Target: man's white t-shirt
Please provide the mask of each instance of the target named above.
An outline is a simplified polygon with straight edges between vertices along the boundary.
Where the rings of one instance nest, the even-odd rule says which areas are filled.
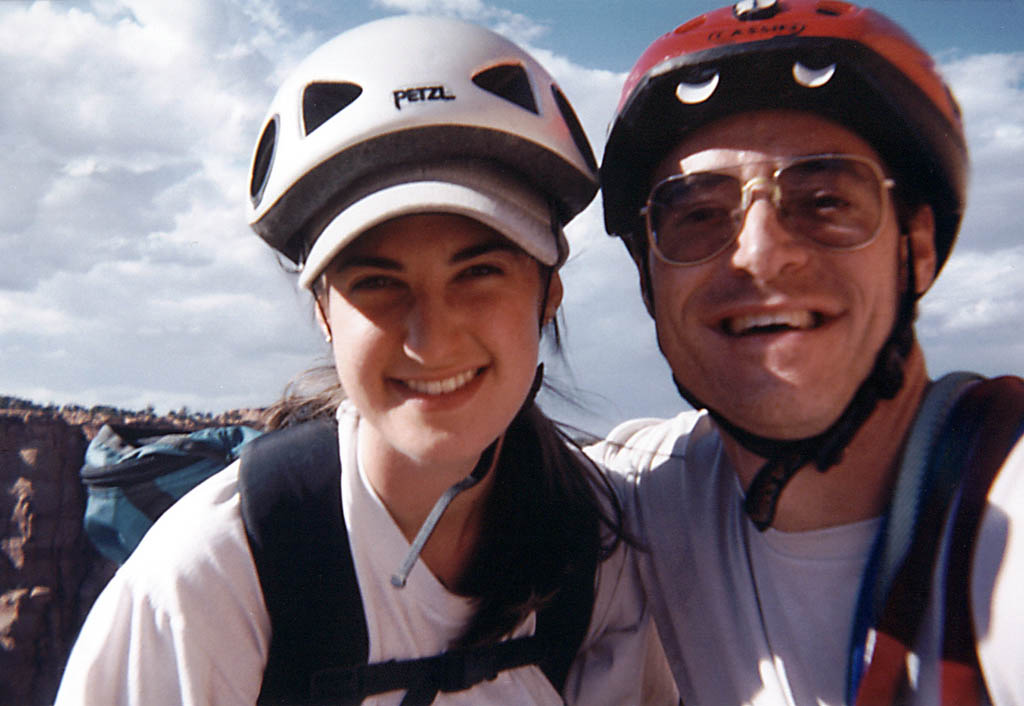
[[[639,554],[642,581],[684,704],[812,705],[845,703],[847,664],[855,606],[862,576],[880,519],[806,532],[757,531],[742,509],[743,491],[724,453],[717,427],[705,413],[687,412],[669,420],[638,419],[615,428],[607,440],[587,450],[590,455],[620,475],[626,513],[632,529],[650,552]],[[1024,704],[1024,526],[1024,445],[1018,443],[991,490],[979,534],[971,572],[972,609],[987,686],[996,704]],[[915,704],[937,704],[939,605],[933,602],[928,607],[917,651]]]

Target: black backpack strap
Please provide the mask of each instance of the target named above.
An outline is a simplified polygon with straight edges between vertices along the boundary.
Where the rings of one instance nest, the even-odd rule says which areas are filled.
[[[346,703],[357,703],[367,696],[394,690],[408,689],[401,706],[420,706],[432,703],[437,693],[465,690],[482,681],[492,679],[501,671],[537,664],[557,691],[562,692],[569,670],[589,627],[594,598],[594,579],[597,559],[583,562],[557,594],[553,602],[538,613],[536,634],[484,646],[455,649],[430,657],[324,669],[313,676],[312,695],[317,702],[338,703],[347,698]]]
[[[557,691],[562,694],[569,670],[584,641],[590,623],[595,597],[595,580],[598,561],[596,553],[580,563],[563,584],[551,603],[540,611],[537,618],[536,636],[547,646],[545,656],[540,662],[539,666]]]
[[[353,699],[357,703],[367,696],[397,690],[408,690],[402,702],[404,706],[431,704],[438,692],[453,692],[465,690],[483,681],[493,679],[502,671],[539,663],[549,648],[535,636],[517,638],[480,647],[452,649],[434,656],[326,669],[314,675],[312,694],[317,703],[337,703],[339,699]]]
[[[242,514],[272,627],[272,637],[259,700],[259,704],[300,703],[309,692],[313,674],[340,664],[362,664],[368,659],[368,633],[341,507],[340,464],[336,423],[327,420],[310,422],[266,435],[249,444],[243,452],[239,479]]]
[[[368,664],[368,633],[341,507],[337,427],[333,422],[314,421],[269,434],[250,443],[243,452],[239,478],[242,514],[272,627],[272,637],[259,700],[261,704],[311,703],[358,704],[369,695],[407,688],[403,706],[430,704],[438,692],[463,691],[506,670],[537,663],[557,691],[562,691],[571,664],[585,637],[593,608],[596,556],[579,564],[548,606],[538,613],[536,635],[473,648],[453,649],[432,657]]]

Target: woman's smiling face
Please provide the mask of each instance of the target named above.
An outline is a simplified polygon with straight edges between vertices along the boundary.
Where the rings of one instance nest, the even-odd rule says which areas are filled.
[[[538,262],[491,228],[464,216],[438,213],[403,216],[371,228],[343,251],[324,273],[323,314],[330,329],[335,363],[343,388],[371,429],[365,439],[420,463],[472,463],[506,429],[527,396],[537,365],[541,323],[553,316],[562,296],[557,274],[552,274],[549,295],[544,297],[545,276]]]

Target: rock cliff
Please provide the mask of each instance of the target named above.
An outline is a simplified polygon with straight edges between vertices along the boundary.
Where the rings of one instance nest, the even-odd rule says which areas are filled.
[[[104,423],[160,428],[194,429],[201,426],[255,421],[257,412],[237,412],[219,416],[179,414],[159,419],[150,413],[130,414],[107,408],[35,408],[28,403],[0,409],[0,704],[43,704],[52,703],[66,657],[88,610],[116,567],[96,552],[81,528],[86,496],[78,476],[88,441]]]

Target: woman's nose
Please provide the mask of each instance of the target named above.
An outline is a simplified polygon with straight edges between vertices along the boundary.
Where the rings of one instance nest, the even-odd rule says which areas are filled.
[[[431,364],[444,361],[446,354],[454,348],[458,333],[458,314],[438,296],[423,296],[417,298],[407,315],[404,346],[406,354],[424,364]]]

